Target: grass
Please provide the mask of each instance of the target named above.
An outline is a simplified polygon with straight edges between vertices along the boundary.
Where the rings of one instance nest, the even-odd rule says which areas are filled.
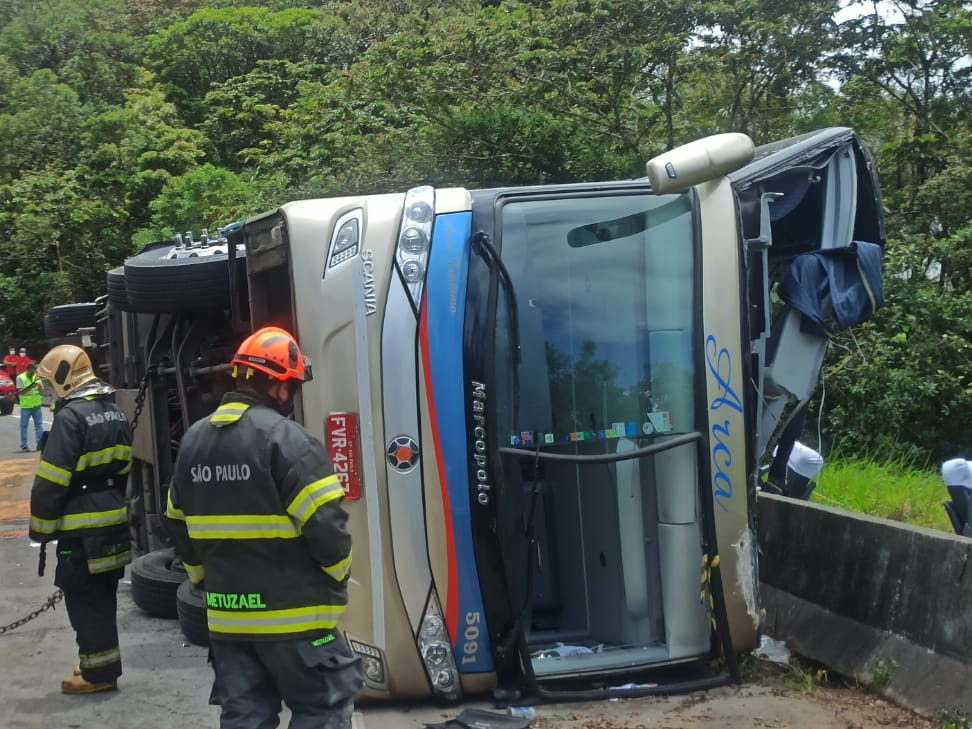
[[[941,713],[940,717],[942,722],[941,729],[972,729],[972,718],[965,714],[957,710],[946,710]]]
[[[741,655],[740,668],[744,682],[763,682],[774,679],[780,681],[790,688],[804,695],[811,695],[820,686],[831,684],[831,677],[826,669],[796,655],[791,656],[788,663],[784,664],[774,662],[752,651]]]
[[[953,531],[943,504],[948,498],[948,492],[938,471],[921,470],[902,463],[880,463],[863,460],[835,460],[826,463],[816,479],[817,484],[810,501],[873,516],[949,532]]]
[[[884,688],[888,686],[893,678],[894,674],[900,665],[896,660],[892,659],[888,660],[880,659],[874,669],[872,681],[878,688]]]

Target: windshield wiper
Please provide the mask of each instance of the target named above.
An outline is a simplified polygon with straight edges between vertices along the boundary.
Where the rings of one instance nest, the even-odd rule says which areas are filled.
[[[472,246],[481,256],[490,270],[496,273],[507,297],[508,303],[507,312],[512,343],[513,373],[512,387],[513,393],[513,409],[514,417],[517,421],[519,417],[519,368],[521,360],[521,351],[518,324],[518,309],[515,291],[507,269],[490,242],[487,233],[479,232],[472,237]]]

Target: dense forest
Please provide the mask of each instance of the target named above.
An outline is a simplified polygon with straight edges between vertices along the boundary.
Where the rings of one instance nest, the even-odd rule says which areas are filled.
[[[382,0],[269,1],[246,7],[224,0],[0,0],[0,346],[24,343],[43,352],[43,313],[51,305],[91,300],[105,290],[105,273],[148,242],[170,239],[175,231],[218,227],[295,198],[400,189],[419,183],[476,186],[638,177],[650,156],[709,133],[740,130],[761,144],[828,125],[852,126],[869,143],[881,173],[889,232],[885,258],[886,306],[872,321],[834,339],[821,386],[822,406],[810,426],[836,452],[930,463],[972,448],[972,2],[941,0]]]

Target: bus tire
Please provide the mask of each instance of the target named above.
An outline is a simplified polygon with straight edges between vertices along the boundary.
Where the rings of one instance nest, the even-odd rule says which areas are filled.
[[[148,249],[128,259],[124,266],[124,279],[129,310],[138,313],[178,313],[207,308],[229,308],[231,303],[229,269],[226,254],[219,254],[189,258],[169,259],[165,257],[176,247],[168,245]],[[245,256],[238,251],[238,282],[245,286]]]
[[[85,302],[55,306],[48,309],[44,317],[44,334],[49,339],[58,338],[76,332],[80,327],[95,327],[95,316],[98,305],[93,302]]]
[[[151,552],[135,559],[131,566],[131,591],[133,602],[146,613],[154,617],[174,619],[178,617],[176,595],[179,585],[189,578],[176,555],[172,547]]]
[[[130,311],[130,307],[127,295],[124,268],[122,265],[109,271],[107,275],[107,291],[108,301],[114,309],[122,311]]]
[[[205,602],[200,591],[188,578],[177,588],[177,606],[179,625],[185,637],[190,643],[204,647],[209,645],[209,636],[207,612]]]
[[[81,347],[82,345],[82,337],[78,334],[70,334],[65,336],[55,337],[48,340],[48,345],[52,348],[57,346],[66,344]]]
[[[16,404],[12,401],[0,401],[0,415],[10,415],[13,411]]]

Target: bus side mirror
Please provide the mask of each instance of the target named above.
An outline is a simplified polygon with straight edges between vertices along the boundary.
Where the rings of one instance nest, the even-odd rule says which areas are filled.
[[[663,194],[685,190],[693,186],[733,172],[751,162],[755,153],[755,146],[751,138],[741,133],[725,133],[710,136],[682,145],[649,160],[646,166],[648,179],[655,194]]]

